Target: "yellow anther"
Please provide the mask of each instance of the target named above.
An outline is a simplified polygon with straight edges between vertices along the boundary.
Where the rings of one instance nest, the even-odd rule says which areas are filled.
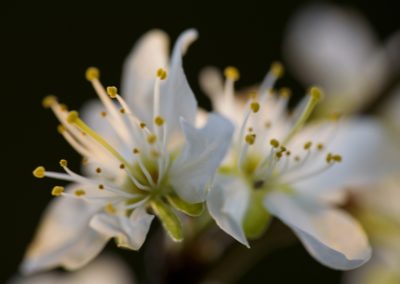
[[[68,166],[68,164],[67,160],[63,159],[62,158],[59,162],[60,166],[64,168]]]
[[[113,215],[116,213],[116,208],[110,203],[108,203],[105,207],[105,211],[110,214]]]
[[[167,77],[167,71],[165,69],[161,68],[160,67],[157,71],[156,75],[161,79],[159,80],[165,80]]]
[[[57,126],[57,130],[60,134],[64,133],[66,129],[65,128],[64,126],[60,124],[60,125]]]
[[[44,178],[45,176],[45,168],[42,166],[40,166],[36,168],[33,172],[34,177],[39,178]]]
[[[120,111],[120,113],[124,114],[126,112],[124,108],[122,108],[118,111]]]
[[[49,108],[53,106],[57,103],[57,97],[56,97],[53,95],[49,95],[45,97],[42,101],[42,106],[45,108]]]
[[[321,89],[317,87],[313,86],[315,87],[311,87],[309,92],[311,97],[312,97],[312,99],[316,101],[320,101],[323,97],[323,94]]]
[[[283,97],[290,97],[291,95],[292,94],[290,89],[286,87],[284,87],[279,90],[279,95]]]
[[[289,156],[291,155],[291,152],[290,151],[286,151],[286,155]]]
[[[76,122],[79,118],[79,113],[76,111],[72,111],[68,114],[67,118],[67,122],[69,123],[73,123]]]
[[[164,118],[160,116],[156,116],[154,119],[155,124],[158,126],[162,126],[165,122]]]
[[[282,156],[282,152],[278,152],[275,154],[278,159],[280,159]]]
[[[108,86],[106,90],[108,95],[111,97],[109,98],[116,98],[117,94],[118,94],[118,90],[117,87],[113,86]]]
[[[329,163],[333,160],[332,159],[333,155],[330,153],[329,152],[326,156],[326,162]]]
[[[245,142],[250,145],[253,145],[255,142],[256,138],[256,134],[249,134],[245,136]]]
[[[150,144],[154,144],[157,140],[157,136],[154,134],[149,134],[147,137],[147,142]]]
[[[99,79],[100,75],[100,72],[98,68],[94,67],[89,67],[86,71],[85,75],[87,80],[90,81],[97,79]]]
[[[121,169],[125,169],[125,165],[124,164],[120,164],[119,168]]]
[[[332,158],[333,161],[337,162],[341,162],[342,160],[342,156],[340,155],[333,155]]]
[[[238,69],[232,66],[229,66],[225,68],[224,73],[225,77],[231,80],[236,81],[240,78],[240,74]]]
[[[270,142],[271,146],[275,148],[278,148],[280,145],[279,141],[276,139],[271,139]]]
[[[250,106],[253,112],[256,113],[258,112],[260,108],[260,104],[257,102],[255,101],[251,103]]]
[[[141,153],[140,152],[138,148],[134,148],[133,151],[134,155],[135,154]]]
[[[97,169],[95,170],[97,174],[100,174],[102,171],[102,169],[98,167],[99,168],[95,168]]]
[[[280,149],[281,152],[286,152],[287,150],[285,146],[281,146]]]
[[[108,112],[103,111],[99,114],[103,117],[106,117],[107,113]]]
[[[84,196],[86,193],[86,191],[82,189],[79,189],[75,190],[74,194],[79,197]]]
[[[142,128],[142,129],[146,127],[146,123],[142,122],[140,122],[140,128]]]
[[[312,143],[313,142],[309,141],[304,144],[304,148],[305,150],[309,150],[311,148],[312,144]]]
[[[324,145],[322,143],[318,143],[317,146],[317,150],[321,151],[322,150],[324,149]]]
[[[283,65],[279,62],[274,62],[271,64],[271,68],[270,71],[274,76],[280,78],[278,77],[282,77],[284,73],[284,69]]]
[[[51,193],[54,196],[60,196],[64,191],[64,187],[60,186],[54,186]]]
[[[98,187],[99,188],[97,189],[104,190],[104,185],[103,184],[99,184]]]

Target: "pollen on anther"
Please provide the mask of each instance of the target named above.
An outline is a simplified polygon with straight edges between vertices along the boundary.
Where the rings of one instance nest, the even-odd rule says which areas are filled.
[[[141,151],[137,148],[134,148],[132,152],[135,154],[139,154],[140,152]]]
[[[117,87],[113,86],[108,86],[106,90],[108,95],[111,97],[109,98],[116,98],[118,91]]]
[[[109,203],[104,207],[106,208],[104,208],[106,212],[112,215],[114,215],[116,212],[116,210],[114,206],[110,203]]]
[[[86,71],[85,76],[88,81],[93,81],[91,80],[99,79],[100,76],[100,72],[98,68],[94,67],[89,67]]]
[[[324,145],[321,143],[319,143],[316,145],[317,149],[317,150],[322,151],[324,149]]]
[[[126,112],[124,108],[120,108],[120,110],[119,110],[121,114],[124,114]]]
[[[225,77],[231,80],[236,81],[240,78],[240,74],[237,68],[232,66],[229,66],[225,68],[224,73]]]
[[[147,142],[150,144],[154,144],[156,142],[157,138],[158,137],[154,134],[151,134],[147,136]]]
[[[140,126],[139,124],[140,128],[142,128],[142,129],[146,127],[146,123],[142,122],[140,122]]]
[[[68,166],[68,161],[64,159],[61,159],[59,162],[60,166],[64,168]]]
[[[68,115],[67,117],[67,121],[68,123],[72,123],[76,122],[77,119],[79,119],[79,113],[76,111],[71,111]]]
[[[270,142],[271,146],[275,148],[278,148],[280,144],[278,140],[276,139],[271,139]]]
[[[303,147],[304,147],[305,150],[309,150],[311,148],[312,144],[312,143],[313,142],[309,141],[305,143]]]
[[[78,197],[84,196],[86,193],[86,191],[82,189],[79,189],[75,190],[74,194]]]
[[[160,67],[157,71],[156,75],[161,79],[159,80],[165,80],[167,77],[167,71],[165,69],[161,68]]]
[[[162,126],[165,122],[164,118],[160,116],[156,116],[154,119],[155,124],[158,126]]]
[[[53,95],[49,95],[45,97],[42,101],[42,106],[45,108],[49,108],[53,106],[53,105],[57,103],[57,98]]]
[[[99,188],[97,189],[104,190],[104,185],[103,184],[99,184],[98,187]]]
[[[273,62],[271,65],[271,72],[274,76],[279,78],[279,77],[283,76],[284,70],[284,69],[283,65],[279,62]]]
[[[60,186],[57,186],[53,187],[51,194],[54,196],[60,196],[64,191],[64,187]]]
[[[309,92],[311,97],[313,97],[311,98],[317,101],[321,100],[323,96],[323,94],[320,88],[313,86],[315,87],[311,87]]]
[[[260,108],[260,104],[257,102],[252,102],[250,106],[253,112],[256,113],[258,112]]]
[[[95,170],[97,174],[100,174],[102,171],[103,170],[99,167],[97,167],[96,170]]]
[[[249,134],[245,136],[245,142],[250,145],[253,145],[255,142],[256,138],[256,134]]]
[[[120,164],[119,167],[121,169],[125,169],[125,165],[124,164]]]
[[[42,166],[40,166],[36,168],[33,172],[34,177],[39,178],[44,178],[45,176],[45,168]]]

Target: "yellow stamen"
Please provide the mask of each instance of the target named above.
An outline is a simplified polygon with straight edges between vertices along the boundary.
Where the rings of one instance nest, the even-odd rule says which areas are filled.
[[[65,168],[66,166],[67,168],[68,164],[67,160],[63,159],[61,159],[59,163],[61,167]]]
[[[224,73],[225,77],[233,81],[237,81],[240,77],[240,73],[239,73],[238,69],[232,66],[227,66],[229,67],[225,68]]]
[[[120,164],[119,168],[121,169],[125,169],[125,165],[124,164]]]
[[[85,190],[81,189],[77,189],[74,193],[76,196],[80,197],[85,195],[86,194]]]
[[[110,214],[113,215],[116,213],[116,210],[114,206],[110,203],[108,203],[105,207],[105,211]]]
[[[157,126],[162,126],[165,122],[164,118],[160,116],[158,116],[154,118],[154,121]]]
[[[165,80],[167,77],[167,71],[165,69],[161,68],[160,67],[157,71],[156,75],[161,79],[159,80]]]
[[[111,97],[109,98],[116,98],[117,94],[118,94],[118,90],[117,87],[113,86],[108,86],[106,90],[108,95]]]
[[[256,113],[258,112],[260,108],[260,104],[258,102],[254,101],[255,102],[252,102],[250,106],[253,112]]]
[[[56,97],[53,95],[49,95],[45,97],[42,101],[42,106],[45,108],[49,108],[53,106],[57,103],[57,97]]]
[[[312,144],[312,143],[313,142],[309,141],[304,144],[304,148],[305,150],[309,150],[311,148]]]
[[[280,144],[278,140],[276,139],[271,139],[270,142],[271,146],[275,148],[278,148]]]
[[[274,76],[278,78],[282,77],[284,73],[284,69],[283,65],[279,62],[274,62],[271,64],[271,68],[270,71]]]
[[[324,145],[322,143],[318,143],[317,146],[317,150],[322,151],[324,149]]]
[[[255,142],[256,138],[256,134],[249,134],[245,136],[245,142],[250,145],[253,145]]]
[[[98,68],[94,67],[89,67],[86,71],[85,75],[87,80],[90,81],[92,81],[96,79],[99,79],[100,76],[100,72]]]
[[[51,194],[54,196],[60,196],[64,191],[64,187],[60,186],[57,186],[53,187]]]
[[[140,128],[144,129],[146,127],[146,123],[142,122],[140,122]]]
[[[97,189],[104,190],[104,185],[103,184],[99,184],[98,187],[99,188]]]
[[[36,168],[33,172],[34,177],[39,178],[44,178],[45,176],[45,168],[42,166],[40,166]]]
[[[99,174],[102,172],[102,169],[98,167],[97,169],[96,167],[96,173]]]
[[[150,144],[154,144],[157,140],[157,136],[155,134],[151,134],[147,136],[147,142]]]
[[[291,96],[291,90],[288,88],[284,87],[279,90],[279,94],[281,97],[285,97],[287,98]]]
[[[140,152],[138,148],[134,148],[133,151],[134,154],[138,154]]]

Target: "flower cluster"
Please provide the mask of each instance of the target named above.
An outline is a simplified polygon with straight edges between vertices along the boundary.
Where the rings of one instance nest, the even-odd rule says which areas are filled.
[[[320,88],[312,87],[291,114],[287,110],[291,91],[285,88],[278,91],[273,89],[275,81],[283,74],[282,64],[275,63],[257,90],[244,97],[235,95],[234,82],[239,79],[239,71],[232,66],[225,69],[225,81],[216,69],[207,69],[201,76],[202,85],[211,98],[216,113],[206,113],[197,107],[197,102],[183,72],[182,57],[189,45],[198,36],[195,30],[187,30],[179,37],[168,61],[166,48],[168,40],[165,34],[159,31],[151,31],[140,40],[125,63],[121,96],[115,86],[105,87],[101,84],[99,70],[92,67],[87,70],[86,78],[93,86],[100,99],[91,103],[82,113],[70,111],[53,96],[45,97],[43,106],[51,109],[60,122],[59,131],[65,139],[83,158],[83,175],[74,172],[65,159],[60,160],[61,172],[50,171],[41,165],[32,172],[37,179],[47,177],[72,183],[66,187],[56,185],[51,192],[57,198],[50,204],[36,237],[28,250],[22,268],[27,273],[59,266],[69,269],[79,268],[95,257],[110,239],[114,237],[118,246],[138,250],[144,242],[155,215],[172,240],[178,242],[184,239],[183,219],[209,214],[220,228],[246,246],[250,247],[248,240],[260,237],[267,229],[272,216],[277,217],[292,229],[313,257],[325,265],[337,269],[350,269],[360,266],[370,258],[371,252],[366,235],[358,223],[344,211],[336,208],[334,201],[340,194],[343,186],[357,182],[370,171],[375,172],[375,167],[363,168],[363,163],[371,158],[364,150],[382,146],[375,138],[379,129],[372,120],[340,120],[334,118],[308,123],[309,118],[322,96]],[[359,141],[367,141],[364,147],[359,147]]]

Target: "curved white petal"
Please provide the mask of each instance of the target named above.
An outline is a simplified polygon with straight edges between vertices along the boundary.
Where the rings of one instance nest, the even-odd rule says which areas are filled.
[[[90,225],[92,228],[111,238],[116,237],[118,246],[136,250],[140,249],[145,240],[154,216],[146,213],[144,208],[139,207],[133,211],[129,218],[122,216],[115,216],[105,213],[96,214],[91,221]]]
[[[243,229],[243,221],[249,204],[249,188],[243,182],[241,179],[234,176],[229,176],[217,175],[213,185],[210,190],[207,197],[207,207],[210,214],[214,220],[215,220],[219,227],[238,241],[247,247],[250,247]]]
[[[275,216],[292,228],[310,254],[317,260],[323,264],[334,269],[347,270],[356,268],[368,261],[371,256],[371,250],[366,236],[360,225],[349,215],[342,211],[328,207],[314,200],[297,195],[289,195],[282,193],[274,192],[267,195],[264,201],[266,208]]]
[[[179,117],[183,117],[187,121],[193,124],[195,123],[196,112],[197,108],[197,102],[184,73],[182,62],[182,57],[191,43],[196,40],[198,35],[196,30],[191,29],[182,33],[177,40],[172,53],[169,71],[167,78],[161,85],[160,90],[160,114],[166,119],[169,133],[172,133],[179,128]]]
[[[150,123],[152,119],[153,107],[153,98],[154,84],[156,77],[156,73],[159,68],[166,68],[168,63],[168,49],[169,41],[168,37],[163,31],[157,30],[152,30],[145,34],[136,44],[124,63],[121,85],[121,93],[136,115],[148,123]]]
[[[58,266],[63,266],[69,269],[74,269],[82,266],[92,259],[101,251],[108,239],[108,238],[92,230],[88,225],[90,219],[98,209],[94,206],[87,203],[82,200],[69,198],[59,197],[51,202],[45,213],[36,235],[26,254],[21,267],[22,273],[32,273],[41,270],[49,269]],[[70,192],[77,188],[75,184],[66,190]]]
[[[217,114],[210,114],[206,125],[201,130],[194,127],[182,119],[181,124],[186,140],[185,145],[180,155],[174,163],[170,171],[170,181],[179,196],[188,202],[196,203],[205,201],[207,192],[207,185],[214,175],[225,155],[231,142],[231,138],[234,130],[232,125],[228,120]]]
[[[298,13],[290,24],[284,46],[287,60],[289,65],[297,76],[307,85],[314,84],[320,85],[326,90],[327,98],[323,105],[332,109],[338,108],[343,111],[351,110],[358,107],[367,102],[375,95],[377,95],[385,82],[387,76],[388,66],[387,54],[377,43],[376,37],[373,33],[371,28],[362,16],[355,11],[325,4],[319,4],[306,7]]]
[[[393,173],[398,169],[398,162],[400,159],[400,152],[395,146],[389,138],[382,123],[377,120],[370,118],[358,118],[345,121],[340,125],[333,138],[325,145],[329,152],[340,154],[343,158],[342,162],[334,165],[328,170],[322,173],[300,181],[295,184],[295,188],[302,192],[306,192],[316,195],[322,195],[348,186],[368,184]],[[324,166],[325,162],[324,157],[321,157],[315,164],[315,168],[320,168]],[[309,167],[304,167],[304,172],[310,170]]]

